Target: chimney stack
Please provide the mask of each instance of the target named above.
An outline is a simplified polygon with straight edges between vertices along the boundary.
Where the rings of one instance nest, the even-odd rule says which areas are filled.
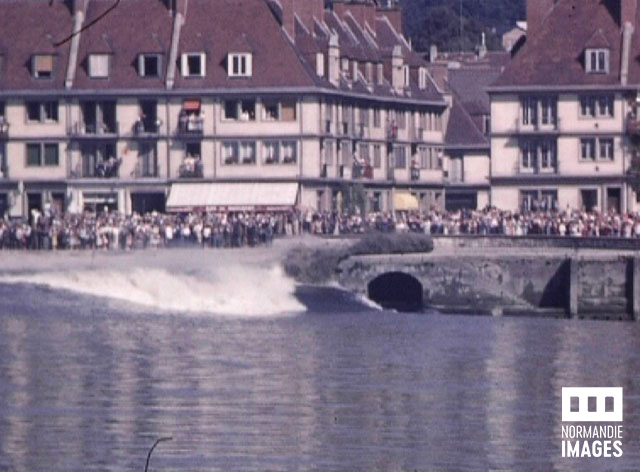
[[[338,36],[334,34],[332,34],[329,40],[328,49],[328,54],[327,63],[328,69],[327,73],[329,82],[335,86],[339,85],[340,77],[340,52]]]
[[[291,38],[295,38],[295,18],[296,16],[309,31],[314,31],[313,22],[314,18],[321,22],[324,14],[324,0],[280,0],[280,4],[282,8],[282,25]]]
[[[626,23],[630,23],[633,27],[635,24],[636,14],[637,10],[638,0],[620,0],[621,3],[620,8],[620,12],[621,16],[620,21],[620,26],[624,27]]]
[[[393,48],[392,54],[391,65],[392,70],[391,71],[392,86],[397,92],[401,92],[405,89],[404,78],[404,59],[402,53],[402,49],[400,45],[398,45]]]

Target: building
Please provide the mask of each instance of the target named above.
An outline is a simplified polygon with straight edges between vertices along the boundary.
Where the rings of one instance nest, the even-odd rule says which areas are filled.
[[[515,26],[509,30],[502,34],[502,45],[505,51],[509,52],[513,51],[515,47],[525,39],[527,30],[527,25],[526,21],[517,21]]]
[[[362,195],[366,209],[383,211],[443,207],[447,183],[444,141],[450,106],[429,73],[426,65],[401,34],[400,10],[393,2],[333,1],[333,9],[324,9],[324,0],[128,0],[116,4],[106,0],[2,0],[0,8],[0,213],[15,217],[28,216],[32,210],[52,207],[71,212],[106,207],[126,213],[154,210],[269,208],[338,209],[354,191]]]
[[[507,209],[532,208],[567,208],[606,211],[634,211],[638,209],[637,195],[630,184],[628,174],[632,159],[632,148],[628,133],[629,125],[635,119],[637,90],[640,85],[640,36],[637,0],[528,0],[527,5],[527,40],[501,76],[489,89],[491,100],[491,204]]]

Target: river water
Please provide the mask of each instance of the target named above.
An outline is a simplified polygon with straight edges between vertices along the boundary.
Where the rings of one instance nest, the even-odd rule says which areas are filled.
[[[0,471],[143,471],[148,450],[157,437],[172,436],[173,440],[159,444],[152,457],[150,471],[255,471],[612,470],[640,470],[640,323],[403,314],[377,310],[333,288],[294,287],[281,279],[277,287],[254,280],[225,288],[244,300],[239,309],[225,297],[216,298],[221,314],[212,313],[203,287],[181,292],[186,277],[201,279],[201,273],[164,274],[166,286],[146,287],[134,272],[79,274],[32,273],[0,279]],[[624,386],[623,458],[616,459],[562,459],[561,454],[561,388],[565,386]],[[116,294],[127,286],[137,303],[132,305]],[[162,310],[148,302],[149,293],[171,308]],[[106,297],[99,295],[101,279]],[[273,281],[284,276],[271,272]]]

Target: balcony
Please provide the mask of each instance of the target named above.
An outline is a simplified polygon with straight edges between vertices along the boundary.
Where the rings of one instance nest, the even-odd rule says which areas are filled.
[[[424,142],[424,130],[423,128],[419,128],[411,127],[409,131],[410,137],[410,141],[415,144]]]
[[[117,159],[114,157],[96,162],[94,155],[86,155],[82,157],[81,169],[70,172],[70,178],[86,178],[109,179],[115,179],[119,178],[119,170],[123,159]]]
[[[179,177],[184,179],[203,178],[203,164],[201,158],[197,157],[192,157],[190,156],[185,158],[183,162],[179,168]]]
[[[373,167],[367,164],[354,164],[352,167],[352,179],[373,179]]]
[[[179,120],[178,129],[178,133],[186,135],[202,135],[204,131],[204,120],[202,116],[190,114],[191,115],[181,114]]]
[[[397,140],[398,136],[398,128],[396,124],[392,123],[386,126],[386,137],[388,142],[394,142]]]
[[[68,135],[75,137],[116,137],[120,135],[119,126],[119,122],[109,123],[93,123],[75,122],[68,130]]]
[[[149,120],[139,119],[133,126],[133,135],[137,137],[154,136],[158,135],[160,131],[162,125],[162,121],[158,119],[153,120]]]
[[[132,175],[135,178],[156,178],[159,176],[157,163],[154,156],[140,156],[139,157]]]

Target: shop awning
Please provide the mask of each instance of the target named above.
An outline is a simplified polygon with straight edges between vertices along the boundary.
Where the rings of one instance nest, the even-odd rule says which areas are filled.
[[[198,111],[200,108],[200,100],[196,99],[188,99],[183,101],[183,109],[186,111]]]
[[[419,210],[419,204],[418,200],[416,196],[408,192],[404,192],[396,191],[394,195],[394,211],[415,211]]]
[[[177,183],[172,185],[167,203],[167,210],[173,212],[190,211],[195,209],[214,211],[281,211],[293,208],[296,204],[298,189],[297,183]]]

